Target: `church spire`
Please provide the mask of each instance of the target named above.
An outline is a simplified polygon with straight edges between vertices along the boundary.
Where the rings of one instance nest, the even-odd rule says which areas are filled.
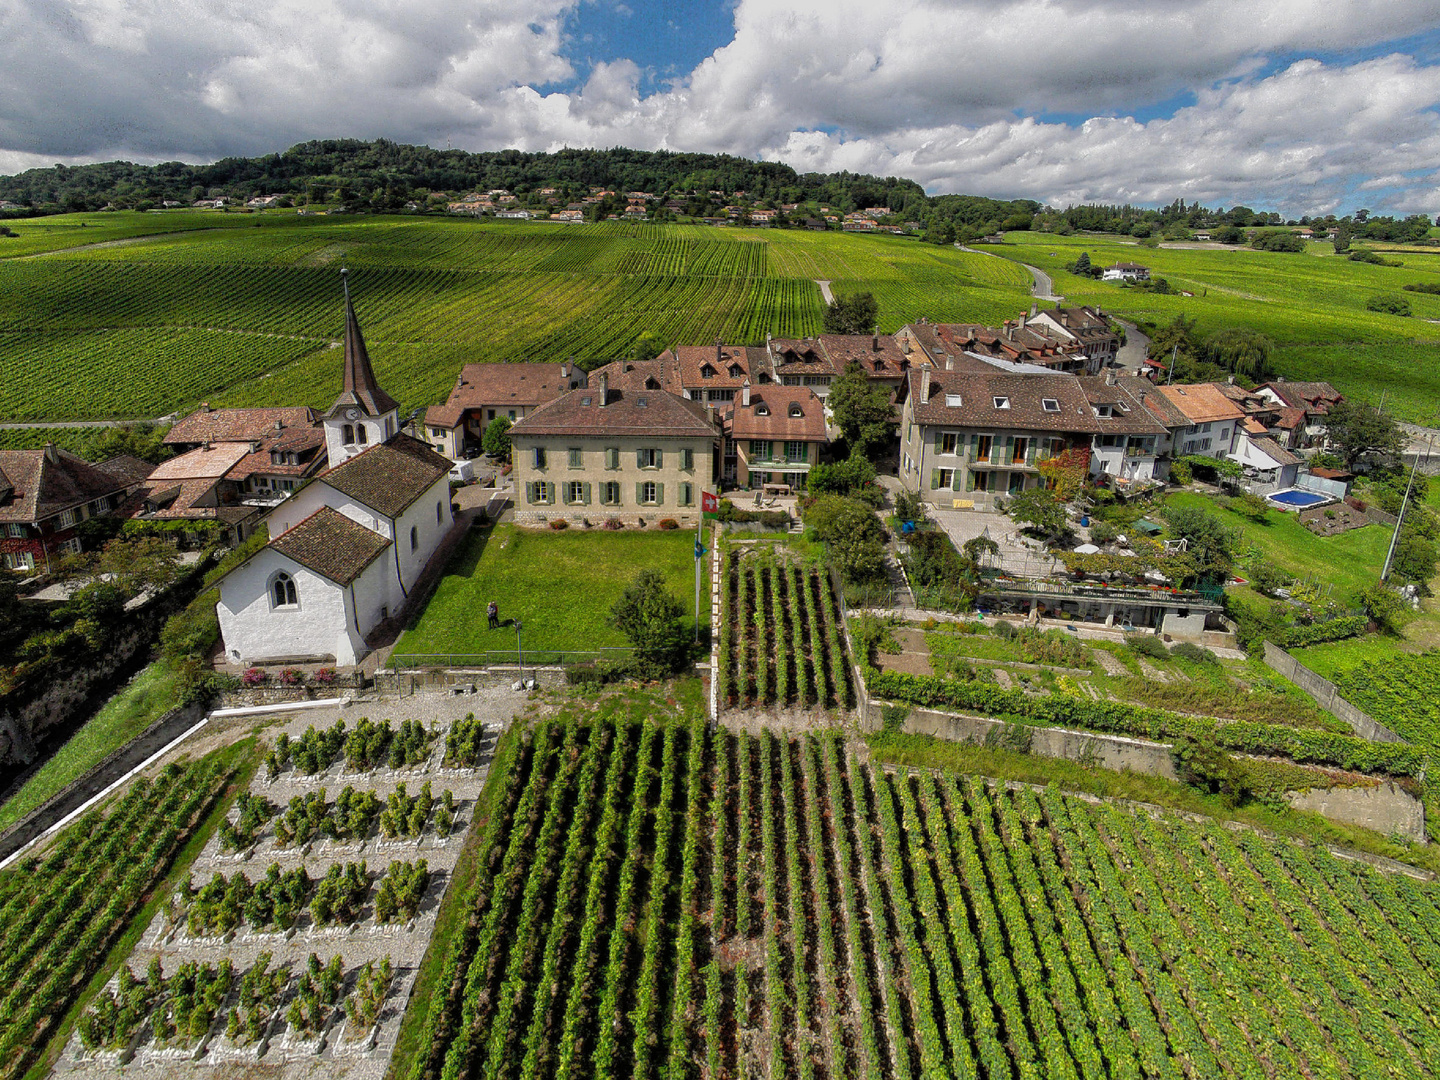
[[[348,269],[341,269],[345,314],[345,326],[343,339],[344,355],[344,374],[342,391],[327,415],[332,417],[346,407],[361,407],[370,417],[379,417],[398,408],[398,404],[378,385],[353,307],[348,288]]]

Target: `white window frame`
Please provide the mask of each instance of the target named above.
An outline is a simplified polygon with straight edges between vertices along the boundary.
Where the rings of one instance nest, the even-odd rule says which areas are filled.
[[[649,506],[658,505],[658,484],[654,481],[646,481],[642,483],[642,504]]]
[[[267,595],[271,610],[297,610],[300,606],[298,595],[298,587],[293,576],[285,570],[277,570],[270,578],[267,584]],[[281,603],[276,603],[277,587],[283,579],[286,584],[285,593],[286,599]]]

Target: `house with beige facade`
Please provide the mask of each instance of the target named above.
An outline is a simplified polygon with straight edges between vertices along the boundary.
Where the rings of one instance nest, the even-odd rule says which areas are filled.
[[[526,415],[511,430],[516,522],[539,526],[559,518],[573,525],[600,524],[611,518],[631,527],[653,525],[666,518],[691,527],[699,520],[701,492],[714,488],[718,475],[721,424],[713,409],[665,390],[611,386],[603,369],[593,374],[590,387],[573,390]]]
[[[756,389],[747,384],[724,417],[725,449],[723,472],[725,482],[754,489],[767,484],[785,484],[795,491],[806,489],[809,471],[817,464],[828,439],[823,400],[812,388],[770,384]]]

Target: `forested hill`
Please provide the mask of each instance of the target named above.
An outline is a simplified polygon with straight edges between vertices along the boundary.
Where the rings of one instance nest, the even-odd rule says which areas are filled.
[[[325,140],[299,144],[282,153],[253,158],[227,158],[207,166],[172,162],[149,166],[118,162],[36,169],[0,178],[0,199],[40,212],[149,207],[168,200],[186,203],[205,197],[247,198],[257,195],[286,195],[299,202],[357,201],[374,210],[399,209],[408,201],[430,193],[501,189],[522,194],[553,186],[566,195],[583,194],[593,187],[664,195],[691,192],[742,193],[754,203],[823,203],[842,211],[880,206],[925,223],[939,215],[951,220],[1000,221],[1018,214],[1028,218],[1040,205],[1030,200],[1011,202],[966,196],[927,197],[920,185],[907,179],[847,173],[798,173],[787,165],[720,155],[658,151],[566,149],[555,153],[526,153],[515,150],[479,153],[401,144],[389,141]]]

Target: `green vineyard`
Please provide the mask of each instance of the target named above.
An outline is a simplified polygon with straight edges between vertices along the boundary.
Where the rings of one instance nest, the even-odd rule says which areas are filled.
[[[825,308],[818,280],[834,280],[837,292],[873,291],[881,303],[881,330],[890,331],[921,316],[994,322],[1027,305],[1029,277],[1007,260],[890,237],[612,223],[573,226],[401,218],[120,214],[69,216],[24,224],[0,255],[0,364],[11,376],[0,389],[0,421],[155,417],[205,400],[224,405],[329,404],[338,376],[338,268],[350,266],[357,307],[380,379],[410,408],[443,400],[466,362],[606,360],[624,355],[645,332],[677,346],[723,339],[741,345],[819,333]]]
[[[516,729],[495,767],[464,924],[445,956],[441,986],[427,1003],[418,1055],[400,1073],[408,1080],[625,1077],[1012,1078],[1410,1077],[1440,1070],[1440,888],[1244,831],[1084,802],[1049,791],[994,789],[974,779],[864,767],[838,735],[785,739],[595,715]]]

